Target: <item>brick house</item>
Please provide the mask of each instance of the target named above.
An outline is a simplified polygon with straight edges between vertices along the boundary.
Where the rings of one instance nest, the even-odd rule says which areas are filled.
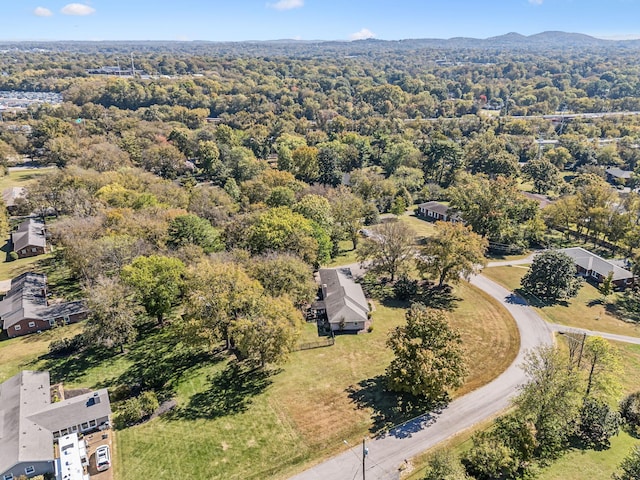
[[[617,289],[624,289],[633,285],[635,281],[635,277],[632,272],[581,247],[572,247],[558,250],[572,258],[576,266],[577,274],[599,284],[607,278],[610,273],[612,274],[612,282]]]
[[[17,229],[11,232],[11,238],[14,250],[17,254],[19,258],[26,258],[44,254],[47,252],[46,229],[45,225],[41,220],[33,218],[29,218],[18,225]]]
[[[441,221],[460,222],[462,220],[458,212],[452,209],[446,205],[436,201],[430,201],[419,205],[416,212],[418,216],[425,218],[432,221]]]
[[[49,305],[47,298],[46,275],[27,272],[11,280],[10,289],[0,303],[0,321],[9,338],[11,338],[49,329],[54,326],[74,323],[86,318],[88,311],[83,302],[79,301],[67,302]]]

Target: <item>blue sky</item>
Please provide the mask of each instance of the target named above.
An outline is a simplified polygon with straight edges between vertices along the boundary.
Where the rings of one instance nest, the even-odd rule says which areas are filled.
[[[374,37],[382,39],[471,37],[484,38],[514,31],[527,35],[549,30],[558,30],[585,33],[601,37],[640,37],[640,0],[154,0],[91,0],[77,3],[55,0],[0,0],[0,40],[197,40],[230,41],[293,38],[308,40],[338,40]]]

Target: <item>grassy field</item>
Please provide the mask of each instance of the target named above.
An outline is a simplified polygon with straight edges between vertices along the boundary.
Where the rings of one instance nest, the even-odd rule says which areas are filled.
[[[633,336],[640,336],[640,326],[620,320],[612,315],[607,311],[606,306],[602,301],[602,296],[596,288],[589,283],[585,281],[577,297],[571,299],[565,304],[561,304],[536,308],[543,318],[550,322],[597,331]],[[484,269],[483,274],[511,290],[519,289],[520,280],[527,270],[525,266],[508,266],[506,267],[490,267]]]
[[[542,470],[536,478],[543,480],[582,480],[586,478],[590,480],[610,480],[617,466],[628,453],[634,445],[640,445],[640,438],[635,438],[623,431],[618,436],[611,438],[611,449],[601,451],[573,449],[568,451],[565,455],[548,467]],[[463,432],[433,449],[412,459],[411,463],[414,467],[412,471],[403,476],[403,480],[421,480],[425,473],[425,466],[433,451],[441,449],[448,449],[457,455],[461,455],[472,446],[471,437],[474,432],[489,429],[492,421],[486,421]],[[640,345],[634,345],[617,342],[610,342],[618,348],[624,374],[621,379],[624,395],[640,390]]]
[[[45,354],[50,340],[77,333],[82,325],[76,325],[38,335],[0,342],[0,382],[23,368],[49,369],[53,381],[63,381],[69,387],[102,387],[138,381],[166,383],[171,386],[179,406],[173,413],[147,423],[117,432],[118,449],[114,463],[118,479],[151,478],[208,478],[243,479],[284,478],[310,464],[344,449],[343,439],[353,442],[416,414],[399,408],[396,399],[383,391],[382,373],[392,357],[385,345],[388,331],[404,321],[404,305],[375,305],[374,328],[370,334],[339,336],[335,346],[293,353],[287,365],[269,372],[239,370],[227,357],[203,355],[182,346],[180,332],[172,328],[147,330],[137,344],[123,355],[94,350],[82,356],[59,359],[48,358]],[[453,293],[463,300],[451,317],[452,323],[462,331],[469,347],[471,373],[466,385],[453,395],[459,395],[495,377],[511,362],[518,348],[517,332],[511,319],[501,307],[481,292],[463,282]],[[305,325],[304,340],[314,337],[315,325]]]
[[[26,186],[30,182],[38,177],[46,174],[55,171],[55,167],[44,168],[21,170],[11,170],[8,174],[0,178],[0,191],[10,187]]]

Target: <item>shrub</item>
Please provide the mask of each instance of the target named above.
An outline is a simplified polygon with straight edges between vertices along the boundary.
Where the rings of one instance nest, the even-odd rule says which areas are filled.
[[[65,338],[58,340],[52,341],[49,345],[49,354],[53,356],[66,356],[76,352],[83,348],[86,344],[85,338],[81,333],[71,338]]]
[[[11,251],[8,256],[9,257],[9,261],[14,261],[18,259],[19,257],[16,251]]]
[[[147,418],[160,406],[156,394],[152,391],[145,391],[137,397],[126,400],[117,411],[114,417],[114,425],[119,429],[138,423]]]
[[[640,428],[640,391],[630,394],[622,400],[619,411],[622,418],[627,425],[633,429]]]

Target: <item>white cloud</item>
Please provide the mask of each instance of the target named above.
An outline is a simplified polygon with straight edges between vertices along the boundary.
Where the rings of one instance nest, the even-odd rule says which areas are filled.
[[[34,9],[33,14],[39,17],[49,17],[53,15],[52,11],[48,8],[42,7],[39,6]]]
[[[96,10],[88,5],[76,3],[73,3],[65,5],[60,12],[66,15],[77,16],[85,16],[93,14]]]
[[[370,30],[366,28],[362,28],[361,30],[350,35],[349,38],[352,40],[361,40],[373,38],[376,36],[375,33],[371,32]]]
[[[530,4],[535,5],[542,5],[544,0],[528,0]]]
[[[267,7],[272,8],[278,10],[289,10],[304,7],[304,0],[280,0],[275,3],[267,3]]]

